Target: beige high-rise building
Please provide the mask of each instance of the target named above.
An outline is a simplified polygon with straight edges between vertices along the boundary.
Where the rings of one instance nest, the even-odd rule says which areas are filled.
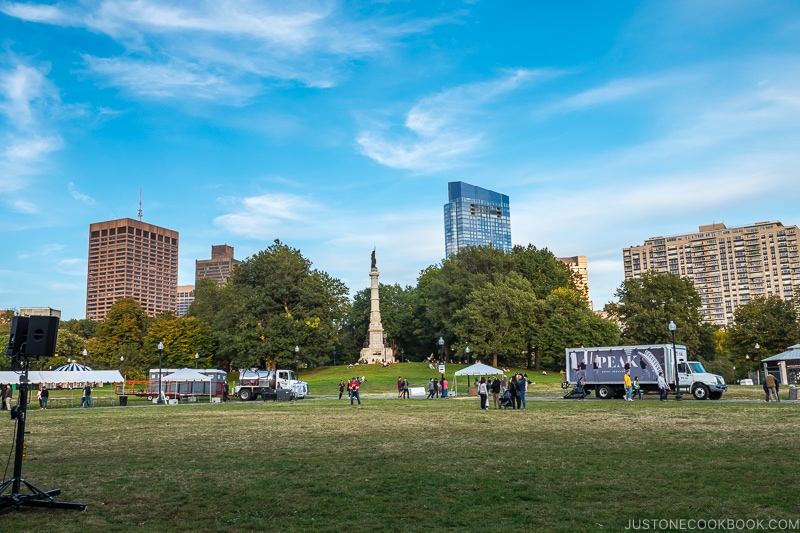
[[[114,302],[122,298],[132,298],[139,302],[147,315],[152,316],[164,311],[177,311],[178,253],[179,232],[128,218],[90,224],[86,311],[86,318],[103,321]]]
[[[212,245],[211,259],[207,260],[196,260],[195,287],[199,279],[213,279],[220,285],[225,285],[235,265],[241,262],[234,258],[234,248],[227,245]]]
[[[192,285],[179,285],[177,288],[177,316],[181,317],[186,315],[189,307],[195,298],[194,291],[196,286]]]
[[[591,309],[592,305],[589,294],[588,265],[586,256],[573,256],[571,257],[555,258],[558,260],[568,265],[573,273],[577,274],[578,278],[578,289],[584,296],[589,303]]]
[[[669,237],[651,237],[642,245],[623,249],[624,271],[626,279],[639,277],[648,271],[669,272],[692,280],[702,299],[701,311],[709,322],[719,325],[732,324],[736,308],[759,296],[778,296],[783,299],[792,299],[794,289],[800,282],[800,261],[797,244],[797,226],[785,226],[779,222],[759,222],[752,225],[728,228],[722,223],[700,226],[699,232]]]

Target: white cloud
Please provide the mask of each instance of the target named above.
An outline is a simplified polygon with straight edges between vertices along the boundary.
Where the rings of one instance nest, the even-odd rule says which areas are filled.
[[[400,135],[393,136],[376,128],[359,133],[357,140],[363,154],[386,166],[426,173],[463,165],[480,147],[483,135],[479,123],[488,119],[487,107],[533,79],[546,79],[557,75],[553,71],[517,69],[506,73],[500,78],[491,81],[462,85],[421,100],[408,111],[404,123],[405,131]]]
[[[87,205],[95,205],[95,200],[91,197],[85,194],[79,192],[73,182],[68,182],[68,190],[71,196],[75,199]]]
[[[324,0],[275,3],[241,0],[197,0],[190,2],[165,2],[153,0],[106,0],[101,3],[63,4],[40,6],[9,2],[0,4],[0,10],[10,16],[33,22],[79,27],[107,35],[120,43],[126,49],[123,54],[111,57],[85,56],[88,69],[107,80],[107,85],[122,88],[143,96],[159,98],[214,98],[227,103],[239,104],[241,99],[229,99],[231,94],[249,96],[259,91],[262,82],[271,80],[296,82],[311,87],[331,87],[341,79],[343,63],[382,51],[394,42],[411,34],[427,31],[432,25],[450,22],[447,18],[420,21],[378,16],[362,20],[357,13],[350,13],[357,7]]]

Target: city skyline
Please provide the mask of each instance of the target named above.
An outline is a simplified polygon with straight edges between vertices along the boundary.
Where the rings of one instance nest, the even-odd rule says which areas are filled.
[[[456,2],[360,3],[310,0],[288,3],[215,1],[109,1],[72,3],[0,1],[0,135],[0,242],[5,252],[0,272],[0,308],[53,307],[66,319],[84,317],[90,223],[137,216],[141,189],[144,222],[180,232],[178,285],[193,284],[196,259],[206,259],[210,245],[228,243],[242,261],[278,240],[301,251],[314,267],[342,280],[353,293],[369,287],[369,253],[376,248],[382,283],[414,285],[421,270],[445,258],[442,207],[447,201],[447,182],[462,181],[507,195],[513,205],[512,244],[550,249],[556,257],[587,256],[590,292],[596,310],[604,307],[624,279],[623,250],[656,236],[681,235],[707,224],[744,226],[767,220],[797,225],[800,112],[800,6],[791,1],[570,3]]]

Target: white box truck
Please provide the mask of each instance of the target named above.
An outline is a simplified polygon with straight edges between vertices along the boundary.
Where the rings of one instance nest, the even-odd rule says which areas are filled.
[[[587,392],[593,390],[598,398],[606,399],[624,396],[624,371],[630,369],[631,380],[638,376],[642,391],[658,391],[657,380],[659,373],[663,371],[672,391],[676,391],[676,362],[681,393],[691,393],[695,399],[719,399],[727,389],[724,379],[718,375],[707,373],[701,363],[696,361],[688,361],[686,347],[682,345],[676,345],[674,351],[671,344],[578,348],[567,348],[565,382],[574,386],[580,377],[584,377],[585,388]]]

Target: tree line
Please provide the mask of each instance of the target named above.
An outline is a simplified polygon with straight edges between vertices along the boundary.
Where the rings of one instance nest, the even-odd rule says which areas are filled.
[[[783,351],[800,338],[797,310],[793,302],[774,297],[758,297],[736,309],[734,325],[722,329],[707,322],[701,314],[701,299],[690,279],[650,272],[639,278],[625,280],[616,291],[618,302],[606,304],[603,313],[595,313],[579,288],[577,276],[548,250],[530,246],[516,246],[508,252],[492,247],[469,247],[420,272],[415,286],[380,284],[380,310],[387,342],[399,360],[420,361],[431,356],[461,362],[480,360],[495,365],[557,370],[563,367],[566,347],[672,342],[669,321],[676,323],[676,342],[686,346],[690,354],[730,380],[755,369],[759,358]],[[227,283],[221,286],[212,280],[200,280],[195,288],[195,300],[184,318],[168,312],[149,318],[134,299],[119,299],[111,308],[105,321],[69,320],[61,322],[55,359],[36,362],[42,369],[72,360],[97,368],[117,368],[130,379],[144,379],[149,368],[209,367],[226,369],[331,365],[356,362],[369,328],[370,287],[357,291],[351,300],[346,284],[319,270],[297,250],[276,240],[272,245],[237,265]],[[0,335],[8,334],[9,315],[0,318]],[[0,366],[9,367],[7,358],[0,361]]]

